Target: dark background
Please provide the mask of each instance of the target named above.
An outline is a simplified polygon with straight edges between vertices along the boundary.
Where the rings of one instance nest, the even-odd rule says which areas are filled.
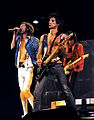
[[[68,1],[58,1],[60,0],[54,1],[49,0],[41,1],[35,0],[37,1],[29,0],[25,0],[27,1],[21,0],[11,0],[13,1],[8,0],[5,2],[6,1],[2,1],[2,8],[0,9],[1,13],[1,20],[0,25],[2,26],[1,33],[1,47],[0,47],[2,52],[1,53],[1,79],[1,94],[0,101],[1,99],[0,112],[0,118],[9,118],[18,117],[22,112],[21,105],[19,97],[19,91],[17,79],[17,70],[14,65],[14,54],[15,50],[11,51],[10,49],[10,45],[12,38],[12,32],[8,32],[8,29],[11,28],[18,26],[19,27],[21,23],[21,22],[26,21],[32,23],[32,22],[34,19],[38,19],[39,20],[39,24],[38,25],[34,25],[35,29],[35,35],[39,38],[44,33],[48,32],[48,28],[47,17],[50,12],[58,12],[64,20],[64,24],[63,31],[61,32],[65,32],[71,30],[77,33],[78,39],[79,41],[94,40],[94,14],[93,1],[89,0],[90,1],[78,1],[74,0]]]
[[[93,2],[91,0],[89,1],[77,1],[73,0],[69,1],[61,1],[63,2],[57,1],[53,1],[53,2],[48,0],[46,1],[32,1],[28,0],[24,2],[25,1],[20,0],[20,1],[13,2],[15,1],[8,2],[8,28],[13,28],[11,27],[19,26],[20,25],[22,21],[27,21],[32,23],[32,21],[36,18],[38,18],[40,23],[41,24],[37,26],[38,32],[41,34],[47,32],[48,25],[47,22],[46,18],[47,18],[49,13],[52,12],[58,12],[61,16],[63,20],[64,18],[64,25],[63,32],[65,32],[69,30],[72,30],[76,32],[79,38],[79,40],[83,40],[87,39],[88,40],[93,38],[94,30],[94,23],[93,11],[94,13],[93,6]]]

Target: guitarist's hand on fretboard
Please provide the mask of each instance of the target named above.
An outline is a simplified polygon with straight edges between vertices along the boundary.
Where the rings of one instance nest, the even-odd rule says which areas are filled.
[[[76,63],[80,61],[82,59],[84,59],[88,57],[89,55],[90,54],[86,54],[84,55],[81,57],[80,57],[73,62],[72,61],[72,64],[70,60],[69,62],[64,68],[65,74],[67,75],[68,74],[67,70],[70,69],[76,68],[80,66],[76,65]]]
[[[66,65],[64,68],[65,73],[67,76],[70,72],[67,70],[72,69],[75,67],[72,65]]]
[[[74,67],[74,65],[72,63],[71,65],[67,65],[66,68],[67,69],[73,69]]]

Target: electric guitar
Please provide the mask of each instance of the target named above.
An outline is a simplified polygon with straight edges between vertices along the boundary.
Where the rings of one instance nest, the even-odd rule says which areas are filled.
[[[77,66],[74,65],[82,59],[84,59],[88,57],[89,55],[90,54],[86,54],[84,55],[73,62],[71,64],[71,61],[69,61],[69,65],[68,63],[64,68],[65,74],[68,75],[69,73],[68,69],[70,69],[68,68],[72,66],[72,68],[76,68]]]
[[[73,33],[70,34],[70,35],[64,38],[64,39],[57,47],[53,52],[52,54],[51,52],[51,54],[47,56],[47,58],[43,60],[41,67],[38,67],[37,72],[37,74],[35,78],[36,81],[40,81],[42,78],[49,65],[50,62],[54,55],[58,52],[60,47],[67,41],[71,38],[72,35],[73,37]]]

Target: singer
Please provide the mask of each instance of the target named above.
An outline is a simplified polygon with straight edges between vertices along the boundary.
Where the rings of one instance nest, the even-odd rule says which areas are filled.
[[[20,89],[20,97],[22,104],[23,109],[23,113],[22,117],[24,117],[28,112],[28,101],[32,107],[33,110],[33,102],[34,98],[30,91],[31,83],[32,85],[33,74],[34,66],[36,63],[36,56],[38,52],[39,43],[39,39],[35,37],[34,36],[34,28],[31,23],[26,22],[22,22],[20,26],[20,28],[15,28],[10,30],[13,31],[14,31],[13,34],[13,39],[11,43],[11,49],[12,49],[16,46],[15,60],[15,64],[18,69],[18,81]],[[17,29],[17,31],[14,30]]]

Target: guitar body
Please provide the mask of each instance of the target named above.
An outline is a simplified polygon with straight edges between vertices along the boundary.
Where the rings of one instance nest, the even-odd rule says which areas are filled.
[[[70,72],[69,73],[68,69],[71,69],[71,68],[68,68],[72,66],[72,68],[72,69],[78,67],[76,65],[74,65],[82,59],[84,59],[88,57],[89,55],[90,54],[86,54],[84,55],[73,62],[69,61],[69,62],[64,68],[65,73],[67,76]]]
[[[45,73],[45,71],[46,73],[50,63],[47,64],[42,64],[41,67],[38,67],[37,72],[37,74],[35,78],[35,81],[39,81],[40,82],[43,77]]]

